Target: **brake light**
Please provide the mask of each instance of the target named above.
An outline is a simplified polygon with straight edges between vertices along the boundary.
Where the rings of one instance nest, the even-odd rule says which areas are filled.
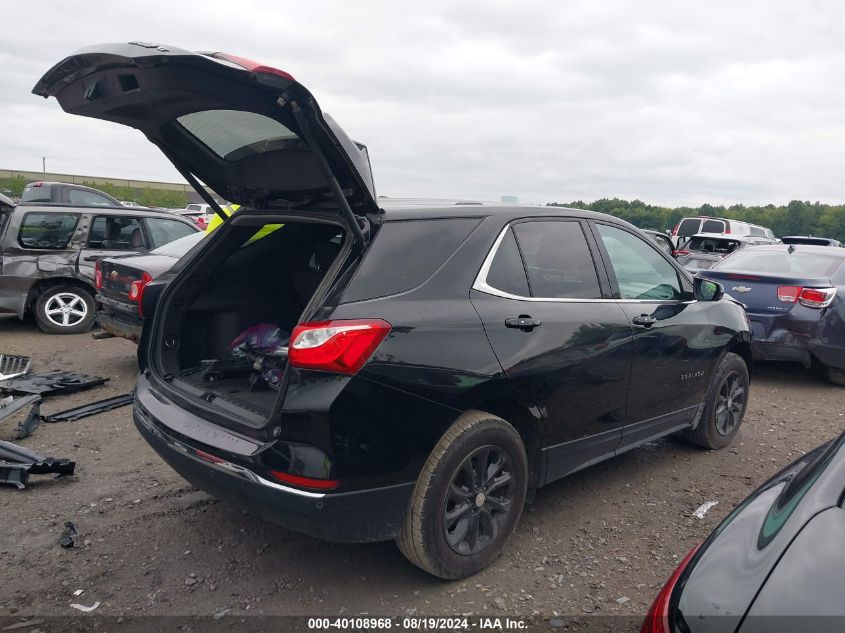
[[[782,302],[794,303],[797,301],[798,297],[802,290],[802,288],[797,286],[779,286],[777,289],[777,299]]]
[[[288,73],[279,69],[261,64],[258,62],[242,57],[225,53],[218,52],[211,55],[213,57],[225,60],[235,64],[253,73],[262,73],[275,75],[291,81],[295,81],[293,77]]]
[[[293,329],[288,358],[291,367],[329,371],[351,375],[356,373],[366,362],[391,329],[391,324],[379,319],[362,319],[360,320],[335,320],[300,324]]]
[[[641,628],[641,633],[671,633],[672,629],[669,622],[669,606],[671,597],[677,583],[681,575],[688,565],[702,544],[699,543],[686,555],[659,593],[652,604],[648,612]]]
[[[128,297],[130,301],[137,302],[139,307],[139,316],[143,317],[142,300],[145,287],[154,279],[146,272],[142,272],[142,279],[131,282],[129,289]]]
[[[95,271],[94,273],[95,287],[97,290],[101,290],[103,286],[103,280],[101,266],[99,259],[95,263]]]
[[[673,229],[671,233],[672,236],[676,236],[678,235],[678,231],[680,226],[680,221]]]
[[[799,297],[799,302],[806,307],[817,308],[823,308],[829,306],[832,302],[836,293],[836,288],[824,288],[820,289],[810,288],[804,288]]]
[[[673,251],[673,256],[677,257],[678,256],[685,256],[690,254],[690,251],[682,249],[678,249],[678,250]]]
[[[295,485],[300,487],[324,490],[337,488],[340,484],[340,480],[324,479],[319,479],[301,476],[283,472],[271,470],[270,473],[273,477],[282,482]]]
[[[726,227],[724,231],[724,234],[731,234],[731,232],[730,227]]]

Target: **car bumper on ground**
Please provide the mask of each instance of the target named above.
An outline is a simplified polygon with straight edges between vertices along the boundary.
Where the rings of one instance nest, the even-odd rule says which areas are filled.
[[[261,448],[252,440],[226,431],[168,402],[159,393],[153,394],[146,378],[140,378],[132,417],[141,435],[174,470],[191,483],[209,494],[273,523],[323,540],[335,542],[366,542],[390,540],[398,537],[414,484],[409,483],[349,492],[330,492],[303,490],[272,481],[265,476],[214,454],[215,448],[225,446],[234,453],[248,454]],[[165,419],[168,412],[177,420],[179,430],[190,433],[192,438],[168,426]],[[201,442],[196,437],[208,438],[214,445]]]

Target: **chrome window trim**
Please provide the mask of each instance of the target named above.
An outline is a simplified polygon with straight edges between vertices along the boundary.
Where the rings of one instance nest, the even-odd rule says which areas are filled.
[[[514,221],[507,224],[501,231],[487,255],[472,286],[474,290],[490,295],[513,300],[533,302],[576,303],[628,303],[651,304],[688,304],[697,303],[696,299],[685,301],[673,300],[594,298],[590,299],[578,298],[557,298],[529,297],[512,294],[498,289],[489,285],[486,280],[494,258],[501,244]],[[576,218],[569,221],[578,221]]]

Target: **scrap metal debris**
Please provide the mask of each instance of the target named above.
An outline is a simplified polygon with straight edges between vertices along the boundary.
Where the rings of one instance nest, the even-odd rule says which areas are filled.
[[[9,354],[0,354],[0,380],[10,379],[28,373],[31,368],[31,360],[29,357]]]
[[[65,528],[60,538],[60,546],[66,549],[70,549],[79,546],[79,534],[75,526],[72,522],[65,522]],[[74,595],[81,595],[82,590],[76,590],[80,593],[74,593]]]
[[[8,380],[0,381],[0,390],[20,394],[36,394],[44,396],[61,394],[73,392],[104,384],[110,379],[58,370],[37,374],[30,374],[24,377],[13,378]]]
[[[131,405],[134,401],[134,395],[130,393],[117,396],[93,402],[70,409],[52,414],[43,416],[43,420],[49,423],[73,421],[124,406]]]
[[[99,607],[101,603],[98,601],[93,604],[94,605],[89,606],[85,606],[80,604],[74,603],[70,605],[71,607],[87,613],[93,611]]]
[[[699,506],[691,515],[699,519],[703,519],[706,513],[714,506],[718,504],[718,501],[708,501]]]
[[[15,439],[22,439],[30,435],[40,423],[42,419],[40,413],[41,396],[37,395],[30,395],[17,398],[10,396],[0,399],[0,422],[4,422],[27,407],[31,407],[29,412],[23,419],[19,421],[15,428]]]
[[[31,474],[42,474],[73,475],[75,467],[75,462],[65,459],[48,458],[26,448],[6,441],[0,441],[0,484],[12,485],[20,489],[24,489]]]

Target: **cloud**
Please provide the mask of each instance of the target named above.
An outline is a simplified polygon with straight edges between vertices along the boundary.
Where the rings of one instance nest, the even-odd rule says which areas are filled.
[[[160,2],[121,4],[92,0],[83,4],[43,0],[35,6],[13,5],[6,9],[7,22],[27,27],[7,30],[0,45],[0,119],[6,122],[0,147],[0,168],[39,169],[44,155],[51,171],[141,179],[180,180],[174,169],[139,133],[111,124],[63,114],[55,100],[43,101],[29,92],[43,71],[79,47],[102,41],[150,40],[196,50],[225,50],[291,71],[353,137],[369,144],[378,190],[384,195],[494,199],[511,194],[531,203],[618,196],[665,204],[784,202],[792,198],[845,201],[840,175],[845,151],[845,127],[843,123],[845,54],[837,28],[845,14],[845,5],[817,2],[714,2],[695,5],[675,2],[575,1],[401,2]]]

